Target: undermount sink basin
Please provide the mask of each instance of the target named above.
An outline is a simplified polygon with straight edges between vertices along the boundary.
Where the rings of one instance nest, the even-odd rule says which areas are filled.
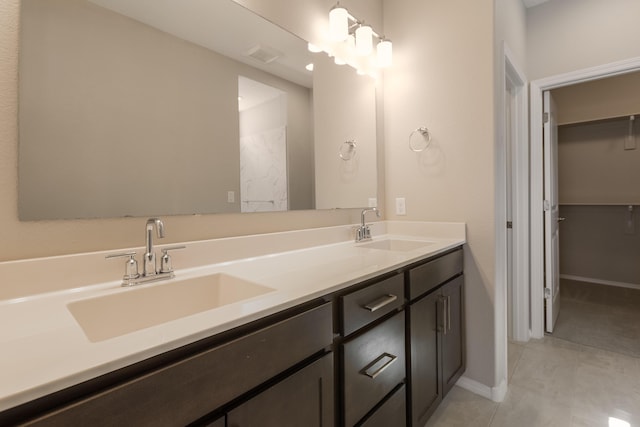
[[[67,307],[91,342],[98,342],[198,313],[240,301],[273,291],[274,289],[250,282],[227,274],[217,273],[217,274],[181,280],[174,280],[124,289],[117,293],[69,303]]]
[[[358,245],[359,247],[371,249],[376,249],[394,251],[410,251],[418,249],[429,246],[433,244],[433,242],[417,241],[412,240],[394,239],[385,239],[383,240],[373,241],[369,243]]]

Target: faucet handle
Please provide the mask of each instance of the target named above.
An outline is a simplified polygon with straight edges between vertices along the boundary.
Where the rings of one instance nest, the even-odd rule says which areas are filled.
[[[162,254],[161,259],[161,266],[160,273],[169,273],[173,271],[171,262],[171,258],[168,252],[174,250],[183,249],[187,247],[184,245],[177,246],[173,246],[161,249]]]
[[[138,264],[135,258],[136,252],[132,251],[132,252],[119,253],[106,255],[105,259],[124,257],[129,257],[125,265],[125,273],[123,277],[123,283],[127,283],[131,280],[139,278],[138,268]]]

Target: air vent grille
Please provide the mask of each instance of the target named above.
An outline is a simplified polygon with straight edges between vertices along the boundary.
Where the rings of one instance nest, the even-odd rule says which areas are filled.
[[[261,45],[256,45],[250,49],[245,52],[245,55],[265,64],[268,64],[283,56],[281,52],[269,47]]]

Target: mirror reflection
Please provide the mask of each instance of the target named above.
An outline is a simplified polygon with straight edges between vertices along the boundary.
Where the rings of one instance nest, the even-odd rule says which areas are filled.
[[[148,0],[23,0],[21,8],[19,186],[19,213],[22,220],[274,211],[296,209],[362,207],[376,196],[375,82],[368,77],[356,76],[353,70],[335,65],[326,55],[308,53],[305,42],[229,0],[211,2],[198,0],[163,2]],[[358,154],[347,163],[338,156],[341,143],[356,139]],[[314,72],[304,68],[314,62]]]

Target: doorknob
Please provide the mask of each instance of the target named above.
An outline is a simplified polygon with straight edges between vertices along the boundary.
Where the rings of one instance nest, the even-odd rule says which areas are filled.
[[[567,219],[564,217],[558,217],[557,220],[559,222],[565,221]]]

